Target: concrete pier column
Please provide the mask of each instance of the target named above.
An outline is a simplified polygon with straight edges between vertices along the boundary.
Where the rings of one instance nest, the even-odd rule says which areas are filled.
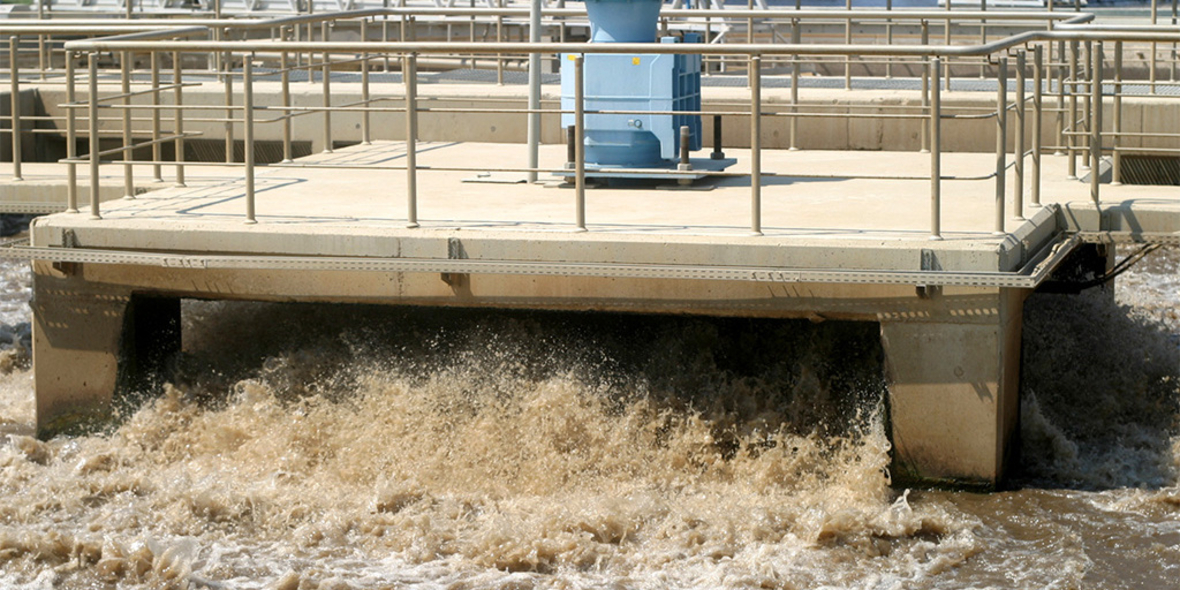
[[[895,483],[944,483],[949,485],[994,488],[1001,481],[1014,446],[1019,414],[1019,376],[1022,306],[1026,291],[1002,288],[992,295],[970,297],[971,306],[961,302],[930,306],[927,313],[881,320],[881,329],[889,392],[889,413],[894,455],[893,475]]]
[[[75,433],[106,425],[115,407],[116,397],[130,391],[143,391],[146,386],[145,376],[157,372],[167,356],[180,349],[180,308],[178,299],[138,296],[126,285],[85,281],[83,265],[57,265],[37,261],[34,265],[34,291],[33,358],[36,387],[36,415],[38,436],[45,438],[61,433]]]

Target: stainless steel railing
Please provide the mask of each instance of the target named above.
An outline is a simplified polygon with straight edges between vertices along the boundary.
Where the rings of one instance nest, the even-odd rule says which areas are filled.
[[[775,173],[762,171],[762,122],[782,116],[791,122],[792,146],[796,147],[795,123],[804,118],[835,115],[809,111],[799,101],[798,64],[819,57],[871,56],[914,65],[922,70],[921,106],[870,116],[925,120],[922,150],[930,152],[930,237],[941,238],[942,183],[959,180],[995,180],[995,231],[1003,233],[1007,199],[1012,196],[1014,217],[1023,215],[1024,163],[1030,159],[1031,204],[1040,203],[1041,125],[1045,116],[1059,117],[1057,147],[1070,155],[1070,173],[1076,173],[1076,157],[1085,153],[1093,171],[1099,170],[1104,133],[1116,160],[1128,147],[1117,143],[1134,135],[1119,129],[1122,43],[1173,43],[1180,40],[1176,30],[1112,30],[1079,28],[1028,31],[979,45],[765,44],[696,45],[692,44],[432,43],[353,41],[248,40],[209,40],[208,27],[194,26],[66,42],[67,146],[74,146],[75,111],[87,112],[90,150],[83,158],[72,152],[65,160],[71,180],[69,211],[77,211],[76,165],[90,166],[90,215],[100,217],[97,186],[101,164],[116,164],[124,167],[126,195],[134,197],[132,154],[138,148],[152,147],[154,176],[160,178],[162,166],[175,164],[177,184],[184,184],[184,167],[201,164],[184,160],[184,141],[196,135],[184,129],[192,114],[217,110],[225,114],[202,119],[227,124],[227,145],[231,147],[234,126],[242,128],[246,149],[242,165],[246,188],[246,222],[256,222],[253,141],[258,125],[281,124],[285,158],[290,160],[291,123],[296,117],[321,116],[324,147],[332,149],[332,115],[361,116],[363,141],[372,139],[370,115],[397,113],[405,117],[406,165],[386,167],[407,174],[407,225],[417,226],[416,128],[420,116],[449,110],[421,106],[416,65],[421,56],[479,55],[493,60],[506,55],[613,53],[695,53],[745,60],[750,96],[748,104],[719,114],[746,117],[750,123],[750,231],[760,234],[762,179]],[[996,168],[984,177],[956,178],[942,174],[943,125],[992,117],[996,122]],[[997,72],[995,108],[976,112],[958,110],[943,104],[948,67],[982,58]],[[791,101],[779,108],[768,108],[762,80],[766,62],[777,59],[792,65]],[[372,98],[368,73],[372,64],[399,63],[405,95],[399,106],[389,97]],[[323,102],[319,107],[294,106],[290,98],[291,73],[320,71]],[[281,106],[255,105],[256,61],[262,55],[279,65],[266,75],[280,77]],[[1114,129],[1103,133],[1104,43],[1115,43]],[[360,100],[340,104],[333,69],[347,65],[361,71]],[[227,99],[222,106],[185,104],[184,87],[222,83]],[[575,227],[585,229],[585,167],[580,151],[574,160]],[[100,93],[100,53],[120,55],[117,92]],[[187,56],[220,55],[214,83],[206,70],[188,71],[181,67]],[[120,147],[101,151],[97,142],[103,125],[113,122],[119,129]],[[87,100],[77,101],[75,62],[79,56],[86,59]],[[149,56],[149,83],[135,83],[132,68],[134,55]],[[564,169],[500,166],[501,171],[568,174]],[[161,56],[170,56],[174,67],[171,83],[160,81]],[[1044,96],[1056,78],[1057,108],[1044,108]],[[575,98],[575,121],[599,112],[585,111],[581,91]],[[539,109],[487,108],[490,113],[532,115]],[[159,147],[173,142],[177,161],[162,162]],[[1009,99],[1009,56],[1014,57],[1015,101]],[[1024,146],[1029,103],[1032,107],[1032,148]],[[242,84],[242,105],[232,104],[232,86]],[[1027,97],[1029,73],[1028,47],[1032,49],[1032,98]],[[1098,203],[1098,173],[1092,173],[1091,197]],[[575,146],[583,144],[581,126],[575,126]],[[1056,45],[1059,61],[1044,60]],[[118,112],[118,116],[99,120],[101,111]],[[150,133],[132,126],[150,121]],[[1013,191],[1008,190],[1008,169],[1013,169]],[[1009,126],[1015,158],[1008,155]],[[743,173],[693,173],[729,177]],[[560,109],[542,108],[541,113],[555,115]],[[139,97],[150,97],[149,105],[134,102]],[[9,78],[19,84],[19,72]],[[171,122],[161,116],[170,110]]]

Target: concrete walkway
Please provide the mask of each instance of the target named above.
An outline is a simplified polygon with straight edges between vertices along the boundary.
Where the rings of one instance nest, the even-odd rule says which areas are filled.
[[[188,187],[165,186],[137,198],[103,203],[102,220],[90,220],[88,213],[56,215],[38,221],[35,243],[58,246],[62,229],[70,229],[85,248],[307,256],[396,256],[447,257],[447,237],[498,245],[467,249],[466,257],[494,256],[500,259],[785,266],[810,268],[918,270],[921,250],[935,252],[942,270],[1012,271],[1024,265],[1059,229],[1098,229],[1087,183],[1066,179],[1066,158],[1047,156],[1043,162],[1042,201],[1063,206],[1059,213],[1026,204],[1024,221],[1012,211],[1012,174],[1010,170],[1004,235],[994,233],[995,207],[994,155],[946,154],[943,159],[943,241],[931,241],[928,154],[891,152],[763,151],[762,236],[750,235],[751,194],[748,177],[736,176],[702,180],[688,190],[654,184],[623,188],[604,187],[587,190],[587,233],[575,233],[575,191],[548,174],[549,183],[527,185],[521,172],[479,172],[479,163],[507,167],[526,160],[525,146],[475,143],[419,143],[419,228],[408,229],[404,143],[383,141],[310,156],[291,163],[257,168],[257,225],[245,225],[245,192],[241,166],[190,166]],[[1180,231],[1180,187],[1102,185],[1103,209],[1108,211],[1108,229],[1158,233]],[[562,146],[542,146],[542,166],[559,170],[566,154]],[[739,161],[729,172],[748,173],[748,150],[728,150]],[[140,166],[136,177],[146,178],[151,168]],[[122,167],[110,166],[102,171],[121,173]]]

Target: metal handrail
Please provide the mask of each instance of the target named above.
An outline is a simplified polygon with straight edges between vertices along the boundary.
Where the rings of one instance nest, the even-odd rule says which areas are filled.
[[[1070,122],[1059,130],[1059,137],[1067,138],[1071,164],[1082,149],[1087,149],[1091,167],[1096,171],[1102,147],[1102,85],[1085,80],[1076,65],[1078,58],[1076,49],[1071,51],[1068,64],[1063,61],[1046,66],[1041,49],[1045,43],[1093,44],[1126,42],[1167,43],[1180,42],[1180,28],[1115,31],[1074,26],[1062,29],[1029,31],[975,45],[926,45],[807,44],[799,43],[773,44],[747,43],[719,45],[674,44],[502,43],[373,41],[355,42],[327,41],[222,40],[208,39],[209,28],[194,26],[156,31],[138,31],[104,38],[67,41],[64,47],[69,54],[88,53],[93,57],[89,83],[97,90],[93,55],[97,52],[144,53],[149,54],[191,52],[246,56],[242,76],[246,86],[244,103],[239,106],[210,106],[206,108],[242,114],[241,118],[228,114],[224,121],[244,125],[247,137],[252,137],[255,124],[288,120],[300,111],[324,113],[326,148],[331,148],[330,113],[351,111],[376,112],[369,98],[343,106],[330,104],[329,74],[323,77],[325,102],[324,107],[291,107],[284,98],[284,106],[266,108],[285,112],[282,116],[261,121],[252,119],[256,108],[252,101],[252,60],[247,57],[259,52],[282,55],[305,53],[324,54],[323,61],[283,69],[284,75],[288,70],[322,68],[327,73],[334,61],[328,57],[333,54],[362,54],[361,60],[402,59],[407,95],[404,108],[383,108],[379,110],[405,113],[409,130],[406,171],[409,179],[409,224],[416,227],[416,174],[419,169],[414,162],[413,130],[418,114],[431,110],[417,108],[415,61],[419,55],[492,55],[558,53],[576,55],[621,53],[727,55],[747,59],[751,92],[749,117],[751,121],[751,233],[760,233],[761,221],[760,120],[771,113],[764,112],[760,85],[761,57],[785,56],[795,61],[800,56],[827,56],[846,57],[862,55],[912,58],[928,65],[921,114],[912,115],[929,119],[928,135],[931,155],[931,238],[941,238],[941,213],[940,188],[943,181],[956,179],[940,174],[942,120],[977,116],[946,114],[940,100],[946,62],[966,58],[985,58],[996,63],[999,73],[996,110],[979,116],[997,119],[997,164],[994,174],[976,178],[994,178],[996,182],[996,232],[1003,233],[1005,220],[1006,172],[1011,168],[1016,178],[1014,217],[1022,217],[1023,164],[1026,154],[1033,157],[1033,205],[1039,204],[1039,158],[1041,150],[1039,131],[1034,133],[1034,146],[1030,150],[1017,143],[1015,161],[1009,163],[1006,142],[1008,111],[1015,110],[1015,137],[1023,141],[1027,98],[1022,95],[1025,85],[1024,47],[1034,47],[1034,129],[1039,126],[1044,112],[1068,112]],[[1069,68],[1068,84],[1060,73],[1058,91],[1071,100],[1069,110],[1059,101],[1057,109],[1043,108],[1041,76],[1046,67],[1056,67],[1059,73]],[[245,165],[247,222],[255,222],[253,184],[255,163],[248,148]],[[583,157],[576,159],[575,183],[578,197],[576,226],[585,230]],[[1008,52],[1017,55],[1017,108],[1008,101],[1005,76]],[[109,105],[128,113],[138,107],[127,102],[128,91],[118,96],[99,98],[96,90],[90,93],[87,102],[93,122],[102,101],[125,100],[123,105]],[[177,127],[169,137],[181,142],[186,135],[180,129],[181,113],[188,108],[177,98],[175,106],[154,108],[154,112],[174,107]],[[1088,68],[1098,80],[1102,80],[1103,51],[1099,48],[1092,53]],[[67,160],[71,167],[85,160],[95,171],[104,152],[93,150],[89,160],[75,157]],[[105,153],[122,152],[125,156],[123,163],[128,171],[129,152],[139,145],[126,140],[124,146]],[[815,115],[797,112],[798,102],[794,95],[790,107],[793,112],[773,114],[793,118]],[[576,100],[578,119],[598,112],[584,110],[580,92]],[[1085,136],[1075,129],[1080,125],[1089,130],[1089,144],[1084,147],[1074,140]],[[553,109],[511,109],[518,113],[561,112]],[[1091,196],[1098,205],[1097,174],[1093,174]],[[92,214],[98,216],[97,190],[92,190]],[[1083,98],[1085,116],[1080,118],[1076,101]],[[223,70],[218,72],[227,82],[237,76]],[[161,143],[158,129],[153,129],[153,146]],[[1109,150],[1117,156],[1125,147],[1112,146]],[[182,176],[183,161],[177,160],[178,176]],[[1000,13],[986,12],[986,19],[995,19]],[[164,88],[157,83],[150,92],[159,92]],[[177,30],[182,32],[186,39],[175,39]],[[545,171],[534,167],[514,170]],[[178,93],[181,83],[178,79],[173,81]],[[124,132],[128,134],[130,123],[124,123]],[[97,182],[97,172],[92,174],[92,183]],[[158,156],[151,163],[162,165]],[[897,20],[897,13],[888,18]],[[1112,136],[1118,137],[1117,127]]]

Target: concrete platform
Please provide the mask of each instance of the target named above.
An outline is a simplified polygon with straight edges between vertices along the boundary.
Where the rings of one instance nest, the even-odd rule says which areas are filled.
[[[943,175],[971,180],[944,180],[943,241],[930,241],[928,154],[892,152],[763,151],[763,236],[750,235],[750,179],[739,176],[716,179],[704,190],[665,190],[657,187],[588,189],[586,232],[574,231],[574,190],[543,185],[463,182],[479,174],[453,168],[483,162],[499,167],[526,160],[524,145],[419,143],[419,228],[407,228],[405,170],[391,169],[404,161],[403,143],[377,142],[258,169],[256,225],[245,224],[244,186],[238,169],[213,166],[200,186],[163,188],[133,199],[105,203],[99,221],[82,212],[39,218],[30,232],[36,255],[34,358],[40,435],[72,430],[108,416],[119,397],[179,347],[179,298],[377,303],[404,305],[520,308],[842,319],[879,322],[885,351],[895,480],[996,486],[1004,472],[1018,418],[1019,349],[1022,302],[1036,283],[1005,283],[1062,246],[1062,232],[1122,231],[1148,235],[1180,231],[1180,187],[1103,187],[1102,216],[1088,200],[1088,185],[1065,179],[1065,157],[1045,158],[1042,208],[1026,207],[1024,220],[1006,212],[1005,234],[994,234],[994,155],[949,153],[943,160]],[[565,149],[545,145],[541,165],[559,169]],[[727,149],[740,162],[731,171],[748,172],[749,153]],[[939,279],[945,276],[985,277],[974,282]]]

